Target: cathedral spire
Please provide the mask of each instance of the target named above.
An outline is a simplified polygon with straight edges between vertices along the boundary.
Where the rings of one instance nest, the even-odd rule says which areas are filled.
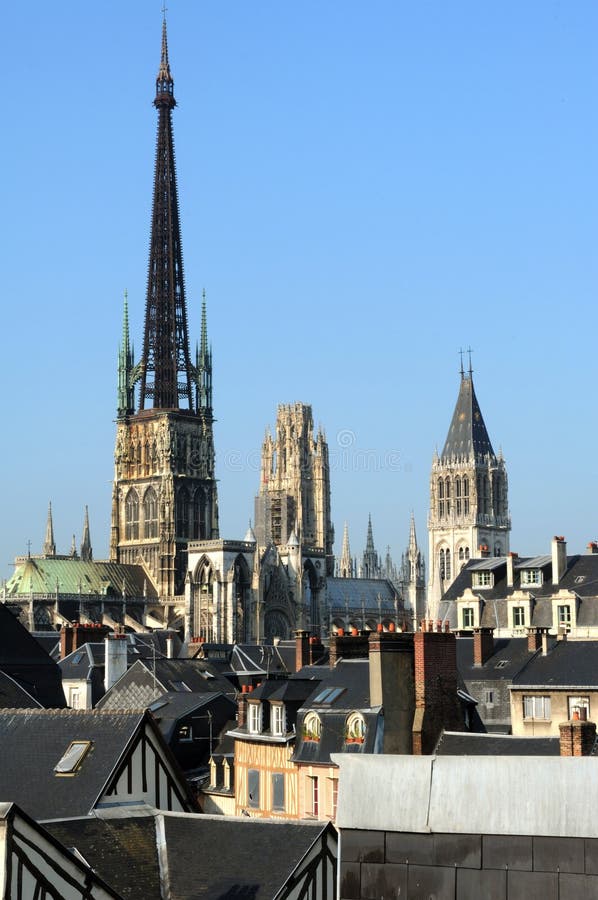
[[[51,503],[50,501],[48,509],[46,528],[45,539],[43,547],[42,555],[46,557],[56,557],[56,547],[54,539],[52,511]]]
[[[362,567],[363,578],[376,578],[380,577],[380,561],[374,545],[373,533],[371,517],[371,512],[368,517],[368,524],[365,550],[363,554]]]
[[[350,549],[348,524],[345,521],[344,526],[341,555],[339,562],[339,576],[345,578],[353,578],[353,562]]]
[[[204,289],[202,297],[201,333],[199,346],[196,351],[196,404],[197,410],[205,410],[211,414],[212,408],[212,352],[208,345],[206,301],[206,294]]]
[[[171,113],[176,104],[173,92],[173,81],[169,65],[166,26],[165,19],[162,26],[162,47],[154,103],[158,111],[158,126],[150,248],[143,353],[140,365],[140,387],[139,410],[151,405],[155,409],[193,409],[192,385],[194,373],[189,348],[175,160]]]
[[[418,548],[417,543],[414,514],[412,510],[410,524],[409,542],[408,547],[409,553],[417,554]]]
[[[376,552],[375,551],[373,536],[373,533],[371,517],[371,512],[368,518],[368,524],[366,542],[366,553]]]
[[[459,393],[446,440],[440,459],[446,461],[452,458],[463,459],[472,459],[479,456],[484,457],[488,455],[494,459],[495,456],[474,389],[470,357],[469,369],[466,374],[461,367],[461,379]]]
[[[124,293],[123,310],[122,337],[118,357],[118,385],[117,414],[120,419],[134,413],[134,396],[133,373],[134,359],[129,334],[128,297],[126,289]]]
[[[83,532],[80,551],[81,559],[85,561],[92,561],[93,557],[90,534],[88,507],[86,504],[85,508]]]

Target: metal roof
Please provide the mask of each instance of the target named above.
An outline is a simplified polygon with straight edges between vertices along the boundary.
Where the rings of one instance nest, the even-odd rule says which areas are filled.
[[[143,568],[137,565],[126,565],[117,563],[88,561],[70,558],[44,558],[30,557],[18,565],[6,585],[6,594],[8,598],[33,594],[64,594],[82,595],[93,594],[121,597],[124,589],[125,594],[134,597],[141,597],[145,592],[149,596],[156,596],[155,590]]]

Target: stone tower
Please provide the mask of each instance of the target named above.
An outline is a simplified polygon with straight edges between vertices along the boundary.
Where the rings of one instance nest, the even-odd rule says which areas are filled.
[[[168,56],[166,25],[163,21],[161,54],[154,104],[158,112],[158,127],[143,352],[136,364],[129,337],[127,298],[125,294],[122,340],[118,364],[118,401],[110,559],[122,563],[144,563],[162,599],[182,594],[187,568],[187,545],[190,540],[218,538],[218,512],[214,460],[212,396],[212,355],[208,346],[205,299],[202,306],[201,340],[192,363],[189,343],[171,111],[176,105]]]
[[[468,559],[495,556],[505,556],[509,551],[510,520],[508,506],[508,487],[505,463],[501,453],[495,454],[476,398],[471,366],[466,374],[462,367],[459,394],[442,454],[434,454],[430,483],[429,551],[428,614],[436,619],[440,599]]]
[[[414,517],[412,512],[410,524],[410,531],[407,549],[402,556],[400,579],[401,594],[406,609],[413,615],[415,630],[417,630],[417,625],[426,614],[426,602],[425,562],[418,546]]]

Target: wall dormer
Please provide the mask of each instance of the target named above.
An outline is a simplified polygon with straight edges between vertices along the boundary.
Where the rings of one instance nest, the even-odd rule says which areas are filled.
[[[457,599],[458,627],[459,630],[470,630],[480,627],[483,605],[483,600],[469,588],[464,591],[462,596]]]
[[[552,597],[552,619],[553,627],[557,633],[564,634],[569,633],[577,628],[577,617],[580,599],[576,593],[568,590],[562,589]]]
[[[248,700],[247,705],[247,729],[249,734],[261,734],[263,729],[263,708],[262,703],[258,700]]]
[[[528,629],[531,625],[534,599],[532,594],[528,591],[519,590],[514,592],[507,600],[507,610],[508,622],[507,627],[516,633],[526,634]]]

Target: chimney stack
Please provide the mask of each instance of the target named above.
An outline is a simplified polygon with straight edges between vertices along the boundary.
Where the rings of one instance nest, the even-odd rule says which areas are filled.
[[[562,536],[554,536],[551,544],[552,566],[552,582],[554,586],[559,583],[565,572],[567,567],[567,547],[565,538]]]
[[[596,723],[589,721],[575,718],[559,725],[560,737],[560,756],[586,756],[591,755],[596,739]]]
[[[351,635],[331,634],[329,651],[330,655],[330,667],[334,668],[339,659],[367,659],[369,650],[368,643],[368,632],[359,633],[355,628],[356,634]]]
[[[587,548],[588,554],[597,554],[598,552],[598,542],[594,541],[592,541],[588,543]]]
[[[414,634],[415,712],[412,729],[412,740],[413,754],[419,755],[432,753],[442,729],[460,731],[465,727],[457,693],[456,636],[452,633],[439,633],[431,631],[422,631]]]
[[[473,629],[473,658],[474,666],[483,666],[493,654],[494,650],[494,639],[493,635],[494,629],[490,627],[479,627]]]
[[[168,634],[166,638],[166,655],[168,659],[174,659],[174,638],[172,634]]]
[[[127,639],[124,633],[116,633],[111,635],[107,635],[105,639],[105,665],[104,686],[106,692],[127,672]]]
[[[372,632],[369,637],[369,651],[370,705],[374,707],[383,706],[384,718],[383,743],[380,752],[410,754],[412,751],[412,739],[411,732],[415,708],[414,657],[414,633]]]
[[[248,689],[247,685],[242,685],[241,690],[241,694],[237,695],[237,727],[242,728],[246,727],[247,717],[247,695]]]
[[[511,552],[506,556],[507,572],[507,587],[513,587],[514,581],[514,563],[518,558],[518,554],[515,552]]]
[[[296,653],[295,662],[295,672],[298,672],[300,669],[309,664],[309,632],[305,630],[297,630],[295,633]]]

